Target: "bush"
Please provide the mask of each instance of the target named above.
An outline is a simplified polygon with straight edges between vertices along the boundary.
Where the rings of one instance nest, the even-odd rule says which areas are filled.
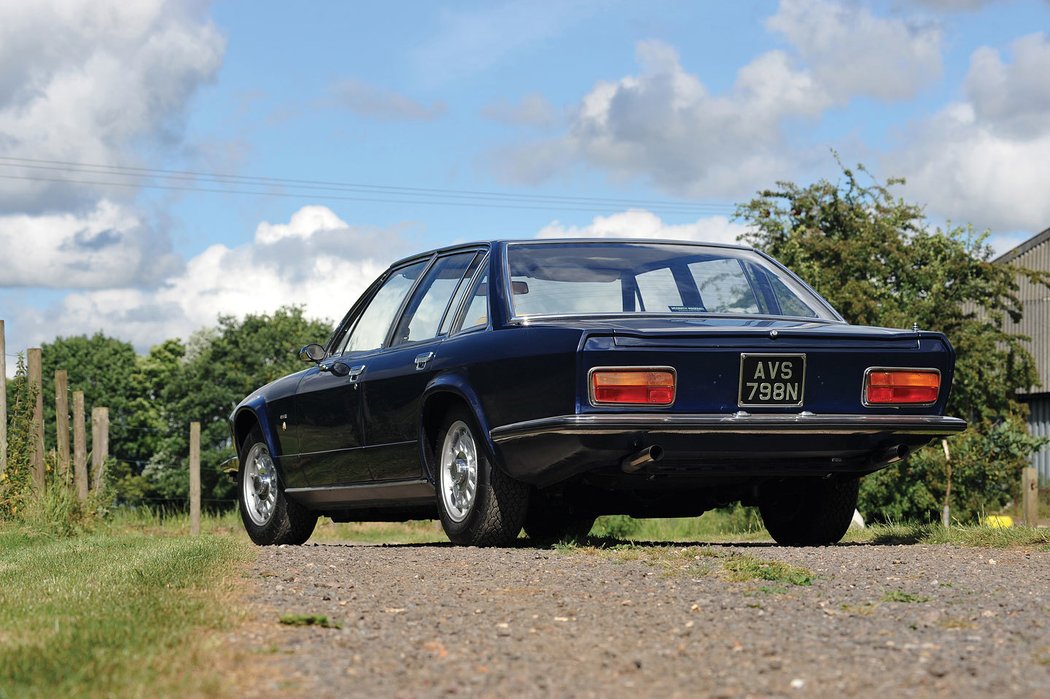
[[[1019,496],[1021,469],[1028,465],[1028,456],[1046,440],[1029,436],[1024,420],[1019,416],[1012,416],[995,425],[977,426],[950,440],[952,467],[950,509],[953,520],[968,523],[976,523],[986,512],[996,512]],[[859,509],[873,522],[939,521],[947,488],[947,464],[942,445],[938,442],[915,453],[899,466],[888,468],[866,477],[861,484]]]

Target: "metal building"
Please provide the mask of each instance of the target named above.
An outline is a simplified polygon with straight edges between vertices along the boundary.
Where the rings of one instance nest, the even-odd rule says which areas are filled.
[[[1040,379],[1041,386],[1035,387],[1022,398],[1029,405],[1030,411],[1028,419],[1030,434],[1050,438],[1050,289],[1042,285],[1033,284],[1023,277],[1019,277],[1019,297],[1023,304],[1023,319],[1018,323],[1007,323],[1007,331],[1025,335],[1031,338],[1027,346],[1034,359]],[[999,257],[994,261],[1050,273],[1050,227]],[[1038,469],[1040,484],[1050,483],[1050,444],[1046,444],[1032,456],[1032,465]]]

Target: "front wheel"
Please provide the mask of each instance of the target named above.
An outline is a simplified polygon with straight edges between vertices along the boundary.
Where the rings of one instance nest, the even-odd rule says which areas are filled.
[[[307,541],[315,528],[318,516],[301,505],[287,498],[280,481],[274,461],[268,447],[259,430],[254,428],[240,449],[240,467],[238,473],[238,493],[241,517],[247,532],[252,541],[258,545],[301,544]]]
[[[464,409],[451,410],[438,434],[435,451],[437,474],[437,503],[443,528],[450,540],[456,544],[478,546],[505,546],[515,539],[522,527],[528,505],[529,488],[526,484],[516,481],[494,466],[483,443],[479,441],[473,418]]]
[[[766,485],[759,496],[759,510],[767,530],[778,544],[792,546],[818,546],[836,544],[845,534],[849,526],[858,501],[859,479],[851,477],[824,479],[795,479]]]

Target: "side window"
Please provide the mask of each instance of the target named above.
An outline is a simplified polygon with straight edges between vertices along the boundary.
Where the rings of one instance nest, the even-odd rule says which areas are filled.
[[[461,327],[464,329],[488,325],[488,271],[486,270],[472,289],[468,304],[464,313]]]
[[[459,286],[451,303],[448,307],[446,314],[439,331],[439,335],[447,335],[451,330],[457,316],[457,312],[463,304],[466,296],[472,289],[471,281],[478,272],[478,267],[487,267],[489,259],[487,255],[483,256],[479,255],[470,266],[464,276],[464,280]]]
[[[405,298],[426,266],[428,261],[422,261],[396,271],[391,276],[376,293],[359,317],[342,350],[346,352],[359,352],[381,348],[393,321]]]
[[[422,340],[436,337],[439,333],[439,327],[450,300],[463,280],[465,273],[476,256],[475,251],[441,258],[436,262],[419,286],[399,324],[393,344]]]
[[[720,258],[688,264],[688,267],[693,276],[707,312],[722,313],[759,313],[759,308],[755,295],[739,261],[735,259]]]
[[[642,310],[649,312],[665,313],[683,305],[683,299],[677,283],[671,270],[667,267],[661,267],[638,275],[635,279],[642,304]]]

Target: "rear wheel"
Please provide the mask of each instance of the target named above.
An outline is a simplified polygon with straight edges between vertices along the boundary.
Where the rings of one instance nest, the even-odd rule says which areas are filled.
[[[516,538],[523,525],[528,504],[529,488],[526,484],[516,481],[494,466],[472,418],[467,411],[457,408],[449,412],[437,437],[435,452],[437,472],[437,502],[442,526],[450,540],[456,544],[478,546],[505,546]]]
[[[318,518],[317,514],[287,498],[270,451],[257,426],[251,432],[241,448],[239,456],[238,491],[241,517],[247,532],[253,542],[260,545],[301,544],[308,540],[314,529]]]
[[[847,531],[857,504],[859,485],[859,478],[833,478],[829,479],[796,479],[770,484],[764,487],[759,499],[759,509],[765,526],[775,541],[780,545],[809,546],[830,545],[838,542]]]

